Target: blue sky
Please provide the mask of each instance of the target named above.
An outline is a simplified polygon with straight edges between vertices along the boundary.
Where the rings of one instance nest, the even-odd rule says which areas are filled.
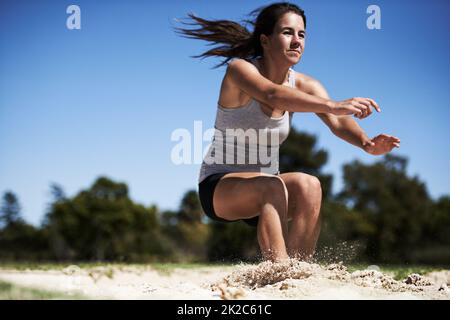
[[[60,183],[70,197],[91,185],[98,176],[103,175],[128,184],[132,199],[145,205],[156,204],[162,209],[176,209],[184,192],[196,187],[200,164],[176,165],[170,160],[171,150],[178,143],[170,140],[173,130],[184,128],[193,133],[195,121],[203,121],[203,131],[213,126],[219,90],[224,68],[212,69],[220,60],[213,58],[202,60],[190,58],[210,48],[200,41],[179,37],[173,31],[174,19],[185,17],[189,11],[208,19],[228,19],[238,21],[251,11],[272,1],[168,1],[162,2],[140,1],[9,1],[0,2],[0,193],[11,190],[17,194],[23,209],[22,214],[29,223],[39,224],[50,199],[49,183]],[[380,105],[383,113],[358,121],[369,136],[385,133],[399,136],[403,145],[393,153],[409,157],[408,173],[424,180],[433,198],[449,193],[448,144],[450,128],[449,57],[450,1],[319,1],[306,0],[295,2],[305,10],[307,17],[306,50],[301,62],[294,69],[320,79],[333,99],[340,100],[356,96],[372,96]],[[299,113],[294,116],[294,127],[318,136],[318,146],[329,151],[329,161],[323,170],[335,176],[334,192],[342,187],[341,166],[355,159],[370,163],[379,160],[332,135],[316,115]],[[66,26],[66,9],[71,3],[81,7],[81,30],[68,30]],[[381,8],[381,30],[369,30],[366,26],[367,8],[372,3]]]

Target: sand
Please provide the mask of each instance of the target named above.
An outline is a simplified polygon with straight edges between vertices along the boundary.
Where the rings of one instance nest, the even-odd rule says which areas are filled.
[[[349,272],[343,264],[321,265],[292,260],[279,263],[264,262],[254,265],[239,264],[234,266],[218,267],[178,268],[165,273],[149,267],[137,266],[113,266],[82,268],[73,265],[61,270],[0,270],[0,280],[24,287],[55,291],[70,295],[82,295],[90,299],[242,299],[412,299],[450,299],[450,270],[437,271],[424,275],[412,274],[401,281],[394,280],[391,276],[382,273],[374,268]]]

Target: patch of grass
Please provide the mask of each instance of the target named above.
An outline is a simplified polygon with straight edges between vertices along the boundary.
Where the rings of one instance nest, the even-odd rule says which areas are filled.
[[[79,294],[72,295],[56,292],[38,289],[31,288],[27,288],[19,286],[6,282],[0,280],[0,300],[74,300],[87,299]]]
[[[370,265],[366,264],[348,264],[350,265],[345,265],[347,268],[348,272],[352,273],[353,272],[359,270],[364,270]]]
[[[443,270],[443,268],[432,266],[424,266],[420,265],[414,266],[391,266],[387,265],[389,266],[380,266],[381,271],[384,273],[392,275],[395,280],[403,280],[407,278],[407,276],[413,273],[424,275],[430,272],[435,271]]]

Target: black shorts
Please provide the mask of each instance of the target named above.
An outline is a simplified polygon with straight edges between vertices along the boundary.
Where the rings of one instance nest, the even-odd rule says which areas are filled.
[[[215,188],[217,184],[222,177],[228,173],[218,173],[210,175],[203,180],[199,185],[199,196],[202,208],[207,216],[212,219],[216,221],[225,222],[229,222],[240,221],[238,220],[228,220],[218,217],[215,213],[213,206],[213,197]],[[258,223],[259,216],[248,219],[240,219],[249,225],[256,227]]]

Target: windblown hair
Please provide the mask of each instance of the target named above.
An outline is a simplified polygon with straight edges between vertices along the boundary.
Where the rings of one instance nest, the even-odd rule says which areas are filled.
[[[194,21],[192,22],[181,22],[186,25],[199,26],[197,29],[174,28],[176,32],[187,38],[198,39],[212,42],[208,45],[219,45],[193,58],[204,58],[213,56],[226,57],[223,61],[213,68],[221,67],[226,64],[233,58],[251,59],[263,56],[263,49],[260,42],[260,35],[263,34],[269,36],[273,33],[276,23],[285,13],[292,12],[302,16],[306,28],[306,18],[303,10],[296,5],[286,2],[272,4],[252,11],[248,16],[257,16],[255,20],[244,20],[243,22],[247,23],[253,26],[253,32],[250,32],[246,27],[237,22],[226,20],[206,20],[196,16],[191,13],[187,15]]]

